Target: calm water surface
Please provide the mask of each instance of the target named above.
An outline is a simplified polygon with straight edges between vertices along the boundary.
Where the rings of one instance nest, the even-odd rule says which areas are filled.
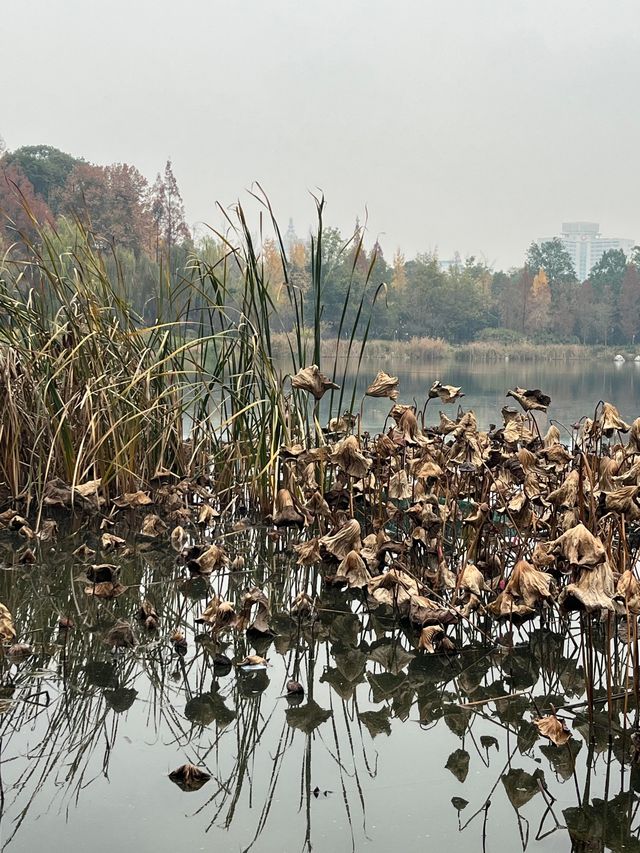
[[[638,778],[620,763],[620,748],[601,725],[589,747],[587,724],[579,709],[566,715],[574,736],[569,747],[559,749],[537,735],[531,721],[540,709],[574,703],[582,698],[583,673],[576,648],[549,625],[514,634],[514,648],[485,646],[478,635],[456,637],[463,651],[455,658],[417,654],[411,637],[370,613],[357,598],[322,590],[322,608],[315,619],[294,620],[277,612],[296,595],[290,579],[292,532],[278,543],[266,539],[262,527],[225,535],[227,551],[249,555],[245,570],[204,583],[186,580],[169,548],[125,534],[136,553],[120,562],[127,592],[112,603],[88,599],[78,578],[83,565],[72,553],[83,541],[97,548],[97,537],[79,523],[52,545],[43,545],[34,567],[18,566],[15,553],[24,544],[6,530],[0,537],[0,598],[13,612],[20,640],[33,643],[36,655],[23,663],[2,662],[0,830],[3,848],[12,851],[170,851],[229,850],[385,853],[435,850],[550,851],[637,850]],[[482,427],[496,421],[510,386],[539,387],[553,397],[550,416],[566,424],[591,411],[600,398],[614,402],[627,420],[640,413],[640,366],[587,363],[564,365],[412,365],[398,362],[363,366],[363,390],[380,367],[400,377],[401,401],[422,401],[434,378],[463,387]],[[249,584],[271,589],[273,639],[248,644],[242,635],[226,646],[216,646],[195,621],[214,592],[231,598]],[[166,775],[187,761],[207,769],[213,778],[198,791],[183,792]],[[235,660],[256,651],[270,658],[267,670],[244,673],[219,669],[213,656],[222,651]],[[104,637],[118,618],[133,623],[137,647],[112,651]],[[160,631],[150,635],[135,619],[142,599],[149,597],[160,614]],[[379,430],[388,412],[388,401],[366,400],[364,412],[368,428]],[[296,707],[281,696],[292,674],[304,684],[308,696]],[[167,638],[177,625],[187,634],[187,655],[178,655]],[[59,614],[72,617],[76,626],[65,634],[56,628]],[[427,420],[437,421],[438,401],[431,403]]]

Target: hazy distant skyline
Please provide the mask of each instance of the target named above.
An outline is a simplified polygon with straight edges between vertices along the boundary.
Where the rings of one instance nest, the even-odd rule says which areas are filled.
[[[640,74],[640,5],[634,0],[608,2],[492,0],[437,3],[430,0],[327,0],[319,5],[290,0],[184,0],[180,5],[162,0],[100,4],[76,0],[25,0],[3,11],[0,132],[9,148],[44,142],[100,164],[122,161],[135,164],[151,181],[170,156],[183,195],[189,222],[221,223],[215,200],[229,206],[257,180],[267,189],[284,230],[291,216],[301,236],[313,220],[314,207],[308,191],[323,190],[327,199],[326,221],[347,233],[368,210],[368,244],[378,237],[389,261],[399,245],[407,256],[437,248],[441,258],[472,253],[503,269],[521,263],[529,243],[541,235],[559,232],[562,221],[596,220],[606,235],[640,239],[640,210],[637,181],[640,122],[637,97]]]

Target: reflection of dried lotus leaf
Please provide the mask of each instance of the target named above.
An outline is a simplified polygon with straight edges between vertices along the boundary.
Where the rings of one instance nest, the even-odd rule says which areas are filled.
[[[350,476],[358,478],[362,478],[366,476],[371,465],[371,461],[365,457],[361,451],[357,436],[351,435],[335,444],[331,451],[331,461],[335,464],[343,471]]]
[[[640,613],[640,584],[632,571],[626,570],[620,577],[617,584],[616,593],[616,599],[621,599],[630,612],[636,614]]]
[[[144,516],[141,532],[141,535],[148,538],[155,538],[165,533],[167,529],[167,525],[165,523],[157,514],[150,513]]]
[[[504,786],[508,797],[515,810],[519,809],[532,799],[536,794],[540,793],[541,785],[546,789],[544,778],[544,774],[542,770],[536,769],[532,775],[521,769],[512,768],[500,778]]]
[[[333,534],[323,536],[319,541],[322,546],[331,554],[339,559],[344,559],[351,550],[359,551],[361,547],[360,535],[361,531],[360,525],[356,519],[352,519],[347,522],[337,531]]]
[[[442,404],[450,404],[460,397],[464,396],[460,387],[442,384],[439,380],[436,380],[431,387],[428,393],[429,400],[438,397]]]
[[[257,605],[257,609],[256,614],[248,629],[262,634],[273,634],[269,624],[269,620],[271,613],[268,598],[261,589],[255,587],[246,592],[242,599],[242,607],[240,613],[240,618],[239,627],[243,627],[248,623],[254,606]]]
[[[299,729],[306,734],[310,734],[323,723],[327,721],[332,715],[331,711],[322,709],[315,701],[311,700],[307,704],[294,708],[290,708],[285,711],[287,723],[293,728]]]
[[[328,389],[339,389],[339,386],[330,380],[321,373],[317,365],[313,364],[310,366],[299,370],[291,379],[292,387],[306,391],[311,393],[316,400],[320,400]]]
[[[469,769],[470,755],[466,750],[458,749],[449,755],[449,756],[445,766],[458,780],[460,782],[464,782],[468,774]]]
[[[584,568],[579,572],[579,576],[576,582],[568,585],[559,595],[558,602],[562,609],[566,611],[584,610],[589,613],[604,610],[613,611],[614,607],[612,599],[614,594],[614,587],[613,574],[609,565],[606,561],[593,568]]]
[[[419,639],[418,648],[431,654],[436,652],[436,645],[438,641],[444,638],[445,634],[444,630],[439,625],[434,625],[422,628]]]
[[[541,718],[534,719],[533,722],[543,736],[548,738],[557,746],[565,746],[571,737],[571,734],[564,724],[564,722],[554,715],[548,715]]]
[[[33,654],[33,650],[30,645],[23,643],[17,643],[10,646],[7,652],[7,655],[12,663],[19,663],[25,661]]]
[[[435,602],[425,596],[417,595],[411,597],[409,611],[409,619],[412,624],[419,627],[434,624],[456,624],[460,619],[460,612],[454,608]]]
[[[52,541],[57,539],[58,529],[58,525],[56,521],[52,519],[48,519],[43,521],[38,530],[37,534],[37,538],[42,541]]]
[[[308,618],[314,611],[318,605],[318,601],[310,596],[304,589],[297,594],[291,604],[290,609],[291,616],[292,615]]]
[[[83,559],[89,559],[94,556],[96,552],[85,543],[84,543],[71,553],[74,555]]]
[[[137,616],[147,629],[151,631],[157,629],[159,620],[158,614],[154,606],[149,600],[145,598],[140,605]]]
[[[370,582],[371,576],[364,561],[356,550],[352,550],[347,555],[340,563],[336,571],[336,577],[345,578],[349,588],[363,588]]]
[[[369,386],[365,392],[366,396],[377,397],[386,397],[393,400],[397,400],[398,394],[397,386],[399,378],[391,376],[383,371],[380,371],[374,380]]]
[[[123,621],[119,621],[105,634],[105,641],[109,646],[117,648],[132,648],[136,645],[131,625],[127,622]]]
[[[546,412],[551,402],[551,398],[543,393],[538,389],[525,389],[517,387],[512,390],[509,390],[506,395],[511,397],[519,403],[525,411],[538,410]]]
[[[524,604],[505,589],[498,596],[495,601],[490,603],[487,609],[496,619],[507,619],[512,620],[515,624],[519,624],[532,618],[537,614],[535,609]]]
[[[119,596],[126,592],[127,588],[118,582],[99,582],[90,586],[86,586],[84,590],[85,594],[91,596],[98,598],[111,599]]]
[[[37,560],[36,556],[34,552],[31,548],[25,548],[20,554],[18,561],[20,564],[27,565],[33,565]]]
[[[368,590],[375,602],[394,608],[398,608],[402,612],[409,610],[411,598],[419,594],[417,583],[411,576],[398,569],[390,569],[389,571],[372,579],[368,585]]]
[[[372,738],[376,737],[379,734],[383,734],[390,735],[391,731],[390,716],[390,710],[387,706],[375,711],[358,712],[358,718],[368,730]]]
[[[114,499],[113,503],[120,508],[129,508],[149,505],[153,503],[148,493],[139,490],[131,493],[126,493]]]
[[[118,565],[105,563],[103,564],[97,564],[86,568],[85,573],[88,580],[93,583],[98,583],[107,582],[116,583],[119,575],[119,569]]]
[[[12,615],[8,609],[4,604],[0,603],[0,639],[4,642],[10,642],[14,640],[16,636]]]
[[[460,588],[468,590],[479,597],[486,587],[485,580],[482,574],[476,566],[469,562],[464,568],[460,580]]]
[[[514,568],[505,589],[506,593],[516,599],[521,599],[525,606],[534,607],[543,600],[553,600],[550,588],[553,579],[551,575],[543,571],[539,571],[525,560],[520,560]]]
[[[589,568],[593,568],[606,560],[606,552],[603,543],[591,533],[583,524],[580,523],[564,533],[552,542],[550,552],[572,565]]]
[[[296,564],[298,565],[309,566],[314,564],[320,562],[321,558],[319,547],[319,539],[316,537],[292,546],[298,557]]]
[[[610,436],[615,431],[626,433],[632,427],[622,420],[616,407],[606,401],[603,405],[599,420],[599,424],[602,431],[606,436]]]
[[[125,545],[126,543],[124,539],[108,532],[103,532],[101,539],[101,547],[103,551],[115,550]]]

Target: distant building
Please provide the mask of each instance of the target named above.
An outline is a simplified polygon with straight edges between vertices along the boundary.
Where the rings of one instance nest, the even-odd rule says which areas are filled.
[[[600,260],[605,252],[614,249],[622,249],[627,256],[635,244],[634,240],[626,238],[615,238],[605,237],[600,234],[599,223],[587,222],[564,222],[562,226],[562,233],[559,238],[570,256],[579,282],[587,279],[593,266]],[[538,244],[552,240],[552,236],[537,239]]]

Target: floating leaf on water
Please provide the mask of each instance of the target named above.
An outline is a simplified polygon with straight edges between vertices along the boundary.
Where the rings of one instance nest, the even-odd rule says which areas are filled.
[[[548,738],[557,746],[565,746],[571,737],[571,735],[564,722],[554,715],[547,715],[547,716],[533,720],[534,724],[542,735]]]
[[[445,766],[460,782],[464,782],[468,774],[469,769],[470,755],[466,750],[458,749],[453,752],[449,756]]]
[[[285,711],[287,722],[291,727],[301,730],[306,734],[309,734],[332,716],[332,712],[321,708],[315,701],[312,700],[307,703],[296,708],[289,708]]]
[[[268,665],[268,659],[258,655],[249,655],[234,665],[239,668],[246,667],[259,667],[265,669]]]
[[[196,791],[203,787],[211,778],[210,774],[191,764],[188,763],[178,768],[170,773],[168,778],[186,792],[191,792]]]

